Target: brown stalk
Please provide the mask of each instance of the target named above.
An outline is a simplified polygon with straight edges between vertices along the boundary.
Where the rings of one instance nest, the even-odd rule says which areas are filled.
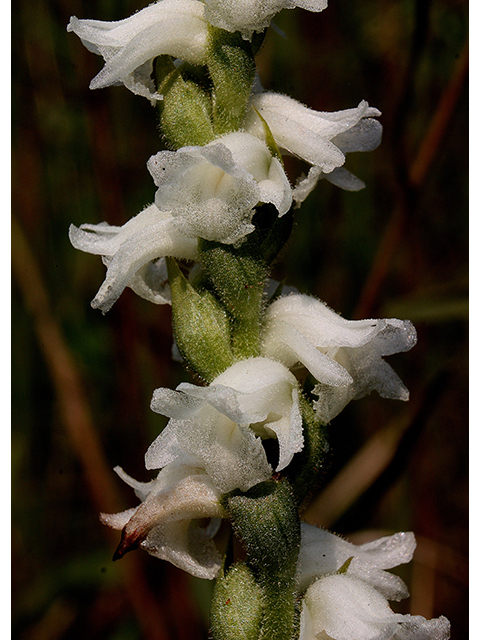
[[[407,174],[407,189],[414,191],[420,188],[433,164],[454,113],[467,77],[469,60],[469,48],[467,40],[456,64],[451,77],[434,114],[430,124]],[[378,294],[391,266],[393,258],[401,240],[405,222],[407,209],[405,197],[399,197],[398,202],[385,229],[370,271],[361,294],[353,317],[360,318],[369,316],[377,298]]]
[[[121,502],[112,480],[112,474],[103,452],[102,446],[94,425],[79,372],[73,357],[64,339],[59,326],[52,314],[46,290],[35,257],[19,224],[12,218],[12,268],[25,304],[32,317],[37,338],[48,368],[58,400],[61,418],[83,470],[89,494],[96,510],[104,512],[115,512],[121,508]],[[146,638],[150,640],[168,640],[169,636],[166,629],[165,621],[149,588],[141,564],[136,557],[122,560],[125,573],[125,588]],[[112,535],[111,531],[105,527],[105,534]]]

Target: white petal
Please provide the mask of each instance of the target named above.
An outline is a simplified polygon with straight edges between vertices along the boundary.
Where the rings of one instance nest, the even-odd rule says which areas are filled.
[[[165,560],[196,577],[213,580],[221,569],[222,559],[212,538],[216,531],[210,527],[202,527],[197,523],[186,520],[178,520],[153,529],[141,545],[149,554],[161,559]]]
[[[108,267],[105,280],[91,304],[95,308],[99,308],[104,312],[108,311],[121,294],[125,286],[131,286],[144,297],[158,303],[168,300],[159,282],[154,280],[155,276],[149,269],[149,262],[164,256],[172,256],[182,259],[193,260],[197,255],[197,242],[181,232],[170,215],[159,210],[155,205],[152,205],[121,227],[111,227],[105,223],[97,225],[83,225],[79,230],[71,224],[70,231],[70,240],[75,247],[87,252],[102,255]]]
[[[203,147],[184,147],[175,152],[163,151],[150,158],[147,165],[157,187],[156,204],[161,210],[169,211],[185,234],[229,244],[235,243],[254,230],[252,223],[254,208],[259,202],[272,202],[282,216],[290,208],[292,200],[291,189],[285,174],[278,160],[272,157],[264,142],[247,133],[237,132],[222,137]]]
[[[325,179],[336,186],[343,189],[343,190],[355,192],[364,189],[366,184],[343,167],[339,167],[327,174],[321,174]]]
[[[301,528],[301,544],[298,564],[297,579],[300,591],[304,591],[317,577],[337,572],[349,558],[353,558],[348,568],[348,574],[361,578],[379,591],[384,596],[390,600],[399,600],[408,597],[408,591],[401,578],[382,570],[387,568],[391,568],[410,561],[415,547],[415,540],[412,533],[400,533],[370,542],[365,545],[355,545],[342,538],[323,529],[302,523]]]
[[[305,597],[305,601],[311,616],[316,636],[324,632],[334,640],[391,640],[402,616],[393,613],[388,604],[387,600],[374,589],[361,580],[345,575],[332,575],[316,581],[308,590]]]
[[[335,136],[331,141],[340,149],[345,153],[352,152],[366,152],[374,150],[380,145],[382,136],[382,126],[380,122],[370,117],[363,117],[360,121],[351,128]],[[381,115],[380,111],[373,109],[369,109],[368,114],[377,116]]]
[[[304,601],[310,615],[315,639],[327,637],[336,640],[448,640],[450,627],[448,620],[442,617],[438,619],[427,621],[423,617],[397,614],[391,610],[386,599],[372,587],[360,579],[343,574],[329,576],[317,580],[307,591]]]
[[[362,552],[366,557],[374,559],[376,566],[382,569],[388,569],[411,561],[416,547],[415,535],[411,532],[401,532],[393,535],[380,538],[360,545]]]
[[[300,7],[310,11],[317,12],[322,11],[327,5],[327,0],[261,0],[244,0],[240,3],[236,0],[206,0],[206,18],[211,24],[231,32],[240,31],[245,39],[251,39],[253,32],[262,31],[268,27],[272,18],[284,8],[291,9],[295,7]]]
[[[72,17],[66,30],[76,32],[88,49],[103,56],[106,64],[90,85],[92,89],[105,87],[113,84],[122,83],[135,93],[151,99],[159,99],[151,75],[154,57],[165,54],[196,64],[203,64],[205,60],[208,31],[208,26],[203,16],[204,12],[204,4],[196,0],[161,0],[125,19],[117,22],[105,22],[93,20],[82,20]]]
[[[148,263],[139,269],[130,281],[128,286],[140,297],[156,304],[171,304],[171,293],[168,281],[168,276],[165,258],[160,258]]]
[[[145,457],[147,468],[161,464],[175,456],[182,460],[184,454],[197,459],[212,479],[215,485],[223,494],[237,488],[245,491],[258,483],[269,479],[273,472],[267,461],[261,441],[247,428],[242,428],[211,408],[208,413],[195,420],[170,420],[167,426],[149,448]]]
[[[281,364],[265,358],[252,358],[236,363],[219,376],[207,387],[201,387],[184,382],[174,391],[159,389],[155,391],[151,406],[153,410],[171,417],[170,422],[150,447],[146,455],[146,468],[159,468],[185,455],[196,458],[214,480],[217,487],[224,493],[236,488],[246,490],[252,486],[271,477],[272,469],[268,463],[260,438],[277,438],[279,442],[279,471],[290,462],[294,454],[303,448],[302,420],[299,405],[298,384],[294,376]]]
[[[326,384],[336,386],[346,386],[353,383],[353,379],[345,368],[323,353],[299,331],[293,325],[286,322],[277,321],[274,326],[270,325],[267,335],[263,343],[263,353],[269,357],[279,360],[289,367],[301,362],[312,374],[318,380]]]
[[[117,530],[122,530],[127,523],[130,519],[136,512],[137,508],[133,508],[114,514],[110,514],[100,513],[100,521],[111,528]]]
[[[392,368],[381,357],[410,349],[416,343],[416,332],[411,322],[394,319],[373,319],[354,321],[346,320],[312,297],[298,294],[292,294],[278,299],[269,306],[265,314],[262,352],[269,357],[277,359],[288,367],[292,367],[299,363],[305,366],[318,382],[312,392],[320,397],[314,404],[317,416],[323,422],[328,422],[340,412],[350,400],[360,398],[375,390],[383,397],[408,401],[408,391]]]
[[[290,97],[270,92],[266,92],[255,95],[252,101],[252,105],[266,121],[277,143],[286,150],[321,168],[323,172],[327,173],[344,164],[345,156],[331,139],[353,128],[364,117],[370,114],[368,103],[362,101],[357,108],[332,113],[315,111],[303,105]],[[250,114],[251,120],[255,118],[253,109]],[[254,125],[247,121],[247,128]]]

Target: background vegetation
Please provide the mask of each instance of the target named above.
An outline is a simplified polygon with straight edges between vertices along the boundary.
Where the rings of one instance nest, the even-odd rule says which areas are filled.
[[[199,640],[207,638],[210,583],[194,579],[166,563],[136,551],[114,565],[110,559],[119,537],[100,525],[97,511],[114,511],[137,504],[132,492],[110,471],[117,463],[135,478],[148,480],[142,456],[165,422],[148,409],[152,391],[159,386],[175,387],[186,376],[171,360],[170,309],[151,305],[127,290],[106,317],[88,306],[105,274],[100,259],[72,249],[67,236],[69,223],[124,222],[153,200],[154,186],[144,163],[160,149],[154,108],[121,87],[92,92],[87,86],[102,64],[65,30],[70,15],[108,20],[122,19],[145,5],[139,0],[19,0],[13,4],[13,144],[12,455],[13,637],[22,640],[102,639]],[[353,195],[322,182],[298,213],[293,238],[276,269],[276,277],[319,297],[346,317],[410,317],[420,336],[415,350],[389,359],[412,392],[409,404],[372,397],[353,403],[330,425],[334,457],[325,488],[306,513],[307,520],[332,528],[357,542],[398,530],[414,530],[419,544],[412,566],[398,569],[411,589],[411,598],[398,609],[430,617],[446,614],[452,622],[452,640],[467,639],[467,246],[467,0],[332,0],[325,12],[284,11],[275,22],[287,37],[270,31],[258,61],[263,86],[288,94],[318,110],[348,109],[364,99],[383,112],[384,140],[374,153],[350,155],[346,164],[368,187]],[[303,167],[290,165],[292,175]]]

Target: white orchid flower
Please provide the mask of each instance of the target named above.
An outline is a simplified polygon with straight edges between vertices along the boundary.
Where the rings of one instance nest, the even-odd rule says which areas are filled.
[[[389,600],[401,600],[409,596],[405,583],[399,577],[384,570],[408,563],[412,559],[416,544],[413,532],[398,533],[359,545],[352,544],[339,536],[318,527],[302,523],[301,528],[301,543],[298,562],[297,580],[299,591],[302,592],[319,577],[337,572],[351,558],[347,574],[360,578],[375,588]]]
[[[162,98],[156,91],[152,75],[154,59],[160,55],[168,55],[195,64],[204,64],[206,59],[208,25],[204,17],[205,3],[195,0],[160,0],[125,19],[115,22],[109,22],[94,20],[80,20],[73,15],[66,29],[78,35],[88,50],[100,55],[105,59],[105,66],[90,83],[90,88],[95,89],[123,83],[133,93],[144,96],[153,101]]]
[[[206,8],[206,18],[211,24],[231,32],[240,31],[245,39],[251,39],[253,32],[260,32],[268,27],[273,17],[283,9],[291,9],[298,7],[314,12],[319,12],[327,7],[327,0],[245,0],[241,2],[237,0],[205,0]]]
[[[262,354],[279,361],[289,368],[299,363],[306,367],[318,382],[312,392],[319,397],[314,406],[317,416],[323,423],[328,423],[353,399],[359,398],[375,390],[383,397],[407,401],[410,394],[397,375],[381,357],[409,350],[416,344],[416,332],[411,322],[394,319],[375,319],[352,321],[346,320],[315,298],[301,294],[293,294],[278,299],[269,306],[265,315]]]
[[[355,576],[350,576],[348,570],[346,574],[336,574],[320,578],[309,587],[304,598],[301,616],[300,640],[376,640],[447,640],[450,636],[450,623],[445,617],[429,620],[417,615],[405,615],[394,613],[388,604],[387,599],[368,583]]]
[[[201,387],[186,383],[179,384],[176,391],[162,388],[154,391],[151,409],[170,418],[166,427],[148,449],[145,460],[147,469],[159,469],[186,455],[195,458],[213,480],[214,485],[223,493],[238,489],[245,491],[258,483],[269,479],[273,473],[260,438],[277,438],[279,446],[279,462],[276,470],[282,470],[303,446],[302,421],[299,406],[299,389],[295,377],[281,364],[265,358],[250,358],[236,363],[212,381],[208,387]]]
[[[355,108],[334,112],[321,112],[313,110],[287,96],[272,92],[261,92],[253,95],[245,126],[247,131],[264,139],[264,126],[258,114],[264,119],[281,151],[290,153],[304,160],[312,166],[307,177],[301,180],[293,191],[293,197],[297,204],[301,203],[311,191],[321,177],[344,189],[355,191],[366,186],[343,167],[346,153],[356,151],[369,151],[374,149],[381,143],[382,125],[374,118],[382,114],[377,109],[369,107],[368,103],[363,101]]]
[[[271,155],[265,143],[249,134],[238,131],[224,136],[203,147],[185,147],[175,151],[162,151],[151,157],[147,165],[158,189],[155,200],[159,209],[169,211],[175,218],[179,227],[185,234],[228,244],[236,243],[255,229],[251,222],[255,208],[259,202],[273,204],[281,217],[289,210],[292,202],[291,188],[279,160]]]
[[[171,256],[181,259],[194,260],[197,256],[197,240],[187,236],[180,231],[171,214],[159,210],[156,205],[152,204],[122,226],[112,226],[104,222],[96,225],[84,224],[78,228],[71,224],[69,231],[70,240],[74,247],[83,251],[101,256],[107,270],[106,278],[92,302],[92,307],[101,309],[105,313],[111,308],[126,286],[132,288],[138,295],[157,304],[170,303],[169,290],[166,284],[166,270],[162,257]]]
[[[133,489],[141,502],[139,506],[116,514],[101,514],[100,518],[103,523],[114,529],[122,530],[121,541],[114,555],[114,559],[120,558],[127,552],[140,546],[153,556],[166,560],[195,576],[206,579],[215,578],[221,566],[222,559],[213,539],[220,526],[220,519],[227,516],[219,502],[220,494],[203,468],[197,466],[186,455],[182,460],[168,465],[160,471],[156,479],[146,483],[137,481],[129,476],[119,467],[114,468],[118,475]],[[202,521],[209,518],[207,525]]]

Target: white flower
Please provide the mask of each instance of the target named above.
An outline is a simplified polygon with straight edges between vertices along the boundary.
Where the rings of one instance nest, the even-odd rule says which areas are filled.
[[[345,163],[345,153],[356,151],[369,151],[375,149],[381,142],[382,126],[374,117],[381,115],[377,109],[369,107],[368,102],[362,101],[356,108],[333,112],[321,112],[310,109],[293,99],[284,95],[271,92],[261,92],[253,96],[245,127],[247,131],[263,139],[265,134],[258,112],[268,125],[276,142],[281,150],[291,153],[312,165],[308,176],[299,182],[293,193],[294,200],[298,203],[302,202],[322,177],[344,189],[356,191],[366,185],[341,166]]]
[[[117,473],[135,492],[142,502],[139,506],[116,514],[101,514],[101,521],[114,529],[123,530],[121,541],[114,555],[114,559],[120,558],[127,552],[140,546],[155,557],[166,560],[197,577],[208,579],[214,579],[221,567],[221,558],[213,539],[219,528],[220,518],[227,517],[219,502],[220,494],[203,468],[184,457],[183,461],[172,463],[161,470],[156,479],[145,483],[136,481],[125,473],[119,466],[114,469]],[[211,519],[208,523],[201,522],[204,518]]]
[[[70,225],[69,236],[74,247],[83,251],[101,256],[107,267],[106,278],[92,302],[92,307],[101,309],[104,313],[111,308],[126,286],[132,288],[139,296],[158,304],[169,302],[169,293],[166,287],[166,271],[164,263],[158,259],[169,255],[180,259],[193,260],[197,257],[197,246],[196,239],[187,236],[180,231],[171,215],[160,210],[153,203],[121,227],[109,225],[105,222],[96,225],[84,224],[80,228]]]
[[[351,559],[347,574],[360,578],[378,590],[382,595],[390,600],[400,600],[409,596],[408,591],[403,581],[398,577],[384,570],[409,562],[412,558],[416,545],[413,533],[399,533],[368,542],[361,545],[356,545],[328,531],[302,522],[301,529],[301,543],[298,562],[297,580],[299,591],[303,592],[316,579],[321,576],[335,573],[342,567],[347,560]]]
[[[160,55],[169,55],[194,64],[204,64],[207,44],[208,25],[204,18],[205,3],[195,0],[161,0],[136,13],[130,17],[116,22],[109,22],[94,20],[80,20],[72,16],[66,30],[72,31],[81,38],[82,42],[90,51],[103,56],[106,64],[89,85],[91,89],[103,88],[115,84],[123,84],[134,93],[148,98],[153,101],[162,98],[157,92],[152,78],[153,60]]]
[[[263,355],[278,360],[291,369],[297,362],[303,364],[318,382],[313,391],[319,399],[313,404],[318,418],[326,423],[336,416],[353,399],[359,398],[375,390],[383,397],[407,401],[409,396],[408,391],[392,368],[381,357],[409,350],[416,344],[416,332],[411,322],[394,319],[376,319],[349,321],[336,314],[323,303],[310,296],[293,294],[278,299],[268,307],[265,315],[264,338],[262,350]]]
[[[251,222],[255,206],[260,202],[273,204],[281,217],[289,210],[292,201],[291,190],[288,180],[278,159],[273,157],[264,143],[254,136],[239,131],[226,135],[203,147],[185,147],[175,151],[162,151],[151,157],[147,165],[157,187],[155,202],[161,210],[169,211],[185,234],[229,244],[237,242],[255,229]]]
[[[328,0],[244,0],[240,2],[236,0],[205,0],[206,6],[206,17],[211,24],[231,32],[240,31],[245,39],[251,39],[253,32],[262,31],[268,27],[273,17],[283,9],[291,9],[298,7],[314,12],[319,12],[326,8]]]
[[[147,469],[161,468],[186,455],[195,458],[213,480],[215,486],[223,493],[238,489],[245,491],[258,483],[271,478],[272,471],[260,438],[277,438],[279,445],[279,461],[277,470],[282,470],[303,447],[302,420],[299,408],[299,391],[296,379],[283,365],[265,358],[253,358],[236,363],[220,375],[207,387],[201,387],[186,383],[179,384],[176,391],[161,388],[154,392],[151,406],[153,410],[170,418],[166,427],[148,449],[145,460]]]
[[[311,585],[305,595],[301,617],[300,640],[447,640],[450,636],[450,623],[445,617],[429,620],[419,616],[397,614],[392,611],[386,598],[373,587],[357,577],[348,575],[348,569],[346,574],[339,574],[322,577]]]

